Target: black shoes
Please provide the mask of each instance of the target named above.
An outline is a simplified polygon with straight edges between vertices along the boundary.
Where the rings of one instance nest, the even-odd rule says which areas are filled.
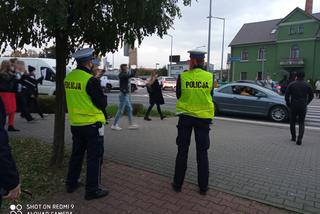
[[[86,192],[85,197],[86,200],[91,200],[101,198],[106,196],[110,193],[109,192],[108,190],[101,189],[99,189],[93,192]]]
[[[205,189],[199,189],[199,194],[202,195],[206,195],[208,191],[208,188],[203,188]]]
[[[296,143],[296,145],[301,145],[302,144],[302,140],[298,139]]]
[[[292,137],[291,140],[291,141],[295,142],[296,141],[296,137]]]
[[[11,132],[19,132],[20,130],[14,128],[14,126],[8,126],[8,131]]]
[[[149,121],[153,120],[152,119],[148,117],[144,117],[144,120]]]
[[[66,185],[66,189],[67,193],[72,193],[76,191],[79,187],[83,186],[83,183],[79,182],[77,184],[73,185]]]
[[[181,192],[181,188],[182,190],[181,186],[179,186],[174,183],[171,184],[171,185],[174,191],[177,192]]]
[[[161,116],[161,120],[162,120],[167,117],[165,116]]]

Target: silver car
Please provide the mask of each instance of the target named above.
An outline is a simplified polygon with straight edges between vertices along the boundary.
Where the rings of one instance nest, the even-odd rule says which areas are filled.
[[[279,95],[273,91],[267,88],[265,88],[256,84],[248,83],[232,83],[222,86],[219,89],[215,89],[213,99],[215,105],[215,109],[216,113],[220,112],[246,114],[264,116],[268,117],[272,120],[278,122],[282,122],[288,120],[288,109],[285,102],[284,97]]]

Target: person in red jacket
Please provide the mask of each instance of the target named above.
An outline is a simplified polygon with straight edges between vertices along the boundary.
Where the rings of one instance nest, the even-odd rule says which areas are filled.
[[[14,72],[11,69],[11,65],[10,61],[5,60],[1,62],[0,73],[0,97],[2,98],[8,118],[8,131],[20,131],[14,127],[14,119],[16,111],[16,93],[15,95],[16,87],[16,81]]]

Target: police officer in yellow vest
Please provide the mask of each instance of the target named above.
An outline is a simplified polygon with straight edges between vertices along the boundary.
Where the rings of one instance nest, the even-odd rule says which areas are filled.
[[[177,126],[178,130],[178,135],[176,141],[178,148],[176,160],[174,180],[172,184],[173,190],[180,193],[184,180],[185,174],[187,167],[189,145],[190,145],[192,131],[194,128],[197,154],[198,176],[199,193],[205,195],[208,190],[208,182],[209,172],[208,155],[207,151],[209,148],[210,143],[209,136],[210,125],[214,117],[214,107],[212,99],[213,93],[213,75],[210,73],[204,70],[204,64],[205,52],[197,50],[193,50],[188,52],[190,53],[190,70],[185,72],[181,73],[177,81],[176,95],[178,99],[176,106],[176,112],[179,117],[179,121]]]
[[[104,129],[104,125],[106,121],[103,111],[107,106],[107,98],[102,91],[99,80],[93,77],[91,73],[92,73],[93,64],[92,63],[94,50],[91,48],[84,48],[86,49],[81,49],[74,53],[73,56],[77,61],[78,67],[67,75],[64,81],[65,87],[69,122],[70,122],[73,141],[72,154],[70,159],[66,185],[66,189],[68,193],[74,192],[80,185],[79,180],[84,156],[87,151],[87,169],[86,186],[85,199],[89,200],[103,197],[108,195],[109,191],[99,187],[100,182],[101,166],[104,149],[103,141]]]

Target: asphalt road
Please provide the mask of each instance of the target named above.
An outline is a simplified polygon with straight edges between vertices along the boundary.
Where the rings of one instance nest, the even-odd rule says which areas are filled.
[[[299,212],[316,214],[320,213],[320,172],[319,168],[320,160],[319,152],[320,148],[319,139],[319,130],[313,130],[307,127],[302,146],[298,146],[291,142],[288,124],[263,124],[259,121],[231,121],[223,117],[213,121],[210,134],[211,144],[209,151],[210,171],[210,187],[245,197]],[[105,158],[122,164],[147,170],[171,177],[173,176],[175,155],[177,150],[175,142],[177,118],[168,118],[162,121],[158,117],[149,122],[145,121],[141,118],[133,118],[141,127],[137,130],[127,130],[127,117],[122,117],[119,125],[125,129],[121,131],[114,131],[110,129],[110,124],[105,130]],[[52,144],[53,134],[53,115],[49,115],[45,120],[39,120],[31,124],[17,116],[16,125],[22,132],[9,134],[17,137],[17,135],[38,138]],[[188,168],[186,180],[197,183],[197,171],[195,146],[193,138],[190,150]],[[70,128],[66,124],[66,143],[71,146],[71,137]]]
[[[306,126],[315,127],[320,127],[320,99],[314,99],[312,103],[309,105],[306,120]],[[150,105],[149,104],[149,99],[148,94],[146,88],[139,88],[138,90],[133,93],[132,94],[131,98],[133,103],[140,103],[146,106]],[[176,99],[175,92],[171,90],[166,90],[162,92],[165,100],[165,104],[161,107],[166,110],[175,111]],[[241,120],[256,121],[260,121],[270,123],[272,123],[268,118],[251,116],[245,115],[227,115],[223,114],[225,115],[219,115],[220,117],[230,119]],[[119,97],[119,91],[113,91],[109,93],[107,93],[109,103],[112,104],[118,104],[119,102],[118,95]]]

